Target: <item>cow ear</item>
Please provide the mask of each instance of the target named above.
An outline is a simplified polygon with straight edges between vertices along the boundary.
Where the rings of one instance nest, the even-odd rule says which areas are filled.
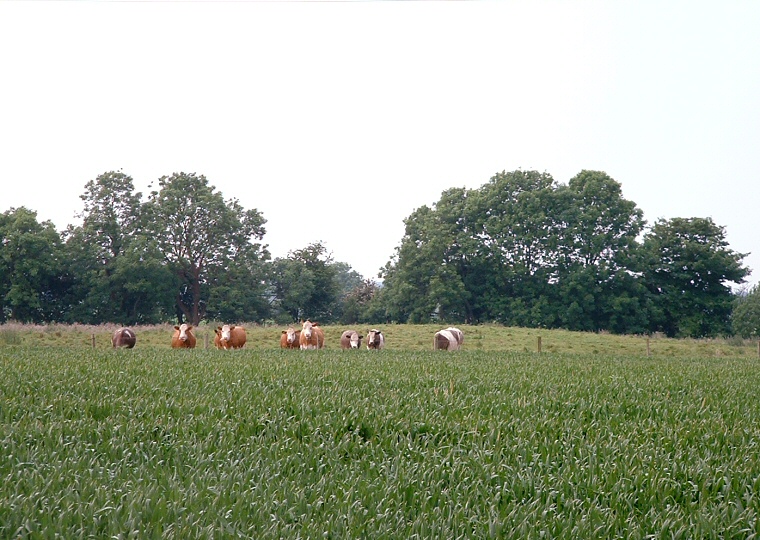
[[[223,327],[219,326],[218,325],[217,330],[221,331],[223,329],[221,328]]]
[[[281,330],[283,331],[280,333],[285,334],[288,332],[286,330]]]
[[[175,330],[179,330],[181,328],[177,325],[175,325],[174,328]]]
[[[191,325],[190,324],[187,328],[188,331],[193,329],[193,326]]]

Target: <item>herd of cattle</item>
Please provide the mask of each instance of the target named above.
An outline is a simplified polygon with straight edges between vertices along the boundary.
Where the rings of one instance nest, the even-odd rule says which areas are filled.
[[[279,345],[284,349],[299,349],[303,350],[320,349],[325,346],[325,335],[319,324],[308,320],[303,322],[300,330],[290,327],[282,331]],[[367,350],[379,350],[385,347],[385,338],[381,330],[371,329],[366,337],[353,330],[347,330],[342,333],[340,343],[341,349],[359,349],[364,338]],[[225,350],[242,348],[246,342],[246,332],[242,326],[225,325],[215,328],[214,347]],[[463,332],[457,328],[451,327],[435,332],[432,349],[454,351],[460,349],[464,339]],[[171,341],[171,348],[195,348],[197,341],[191,324],[175,325]],[[133,348],[137,342],[134,330],[127,328],[120,328],[113,333],[112,342],[114,348]]]

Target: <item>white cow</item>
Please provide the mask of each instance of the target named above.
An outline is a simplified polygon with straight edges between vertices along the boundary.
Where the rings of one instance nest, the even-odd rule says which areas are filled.
[[[434,350],[445,350],[452,351],[459,350],[460,346],[460,343],[457,335],[448,329],[444,329],[435,333],[434,338]]]

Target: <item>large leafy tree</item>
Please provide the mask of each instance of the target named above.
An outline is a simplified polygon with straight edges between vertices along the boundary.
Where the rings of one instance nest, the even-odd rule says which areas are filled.
[[[484,290],[483,300],[490,318],[509,324],[528,326],[555,326],[557,322],[552,282],[556,277],[561,238],[566,225],[562,217],[562,201],[557,195],[558,184],[548,173],[519,170],[499,173],[480,189],[476,214],[472,218],[478,222],[477,233],[481,242],[488,283]]]
[[[478,190],[448,189],[434,206],[417,208],[405,221],[405,234],[394,256],[383,271],[384,283],[379,302],[390,320],[422,322],[437,318],[452,321],[475,322],[489,320],[524,326],[566,327],[580,330],[645,331],[648,320],[647,291],[638,272],[639,258],[637,238],[644,224],[642,213],[634,203],[623,198],[620,185],[602,171],[582,171],[566,185],[559,184],[547,173],[519,170],[498,173]]]
[[[78,227],[68,226],[66,247],[73,273],[76,277],[71,318],[76,321],[93,323],[118,322],[126,324],[158,322],[165,319],[172,310],[174,281],[153,241],[143,232],[141,193],[135,191],[132,178],[122,172],[110,171],[86,183],[84,194],[80,196],[84,203],[84,209],[79,215],[83,223]]]
[[[549,174],[532,171],[500,172],[479,190],[448,189],[432,208],[423,205],[405,220],[405,234],[395,255],[383,271],[384,285],[380,297],[389,319],[398,321],[423,322],[434,319],[470,322],[493,320],[514,324],[551,324],[551,303],[546,298],[551,277],[558,260],[558,236],[562,229],[562,222],[557,216],[556,184]]]
[[[560,257],[556,275],[557,303],[564,308],[558,313],[561,326],[574,330],[598,331],[604,329],[616,332],[644,332],[647,325],[647,292],[642,280],[637,277],[636,270],[640,267],[638,237],[645,224],[643,213],[634,202],[623,198],[621,185],[604,172],[584,170],[570,180],[567,186],[560,186],[557,194],[561,201],[561,218],[564,224],[559,251]]]
[[[289,322],[310,319],[325,323],[336,320],[337,303],[341,289],[336,266],[330,254],[322,243],[318,242],[290,252],[287,257],[275,259],[272,266],[271,278],[272,294],[278,321]]]
[[[209,298],[206,314],[208,318],[228,322],[262,322],[271,316],[270,298],[267,294],[268,266],[268,252],[250,244],[247,249],[242,250],[235,258],[231,260],[226,270],[218,274],[209,290]]]
[[[472,274],[469,254],[473,248],[473,238],[469,223],[469,191],[462,188],[453,188],[444,192],[439,200],[433,207],[423,206],[415,210],[405,221],[405,233],[393,259],[386,266],[380,275],[384,278],[384,287],[381,295],[387,318],[396,321],[418,323],[438,319],[454,322],[473,321],[474,315],[469,294],[464,283]]]
[[[244,210],[236,199],[225,200],[222,194],[202,175],[181,172],[159,178],[159,190],[151,193],[145,208],[148,227],[156,239],[158,249],[177,277],[180,285],[176,297],[177,318],[197,324],[205,317],[211,289],[225,280],[225,272],[264,263],[269,257],[267,250],[260,242],[265,234],[265,220],[260,212],[254,209]],[[250,282],[246,284],[255,287],[263,298],[264,283]]]
[[[659,219],[645,236],[643,246],[647,259],[646,278],[648,286],[653,295],[656,312],[651,324],[653,330],[665,332],[668,336],[704,337],[731,333],[730,320],[733,298],[729,284],[743,282],[750,271],[741,264],[745,256],[730,249],[726,240],[724,228],[715,224],[710,218],[674,218],[669,220]]]
[[[51,221],[38,222],[36,211],[21,207],[11,209],[0,215],[0,321],[4,321],[8,318],[23,322],[41,322],[61,320],[64,314],[65,306],[63,300],[67,292],[68,281],[63,262],[61,238]]]

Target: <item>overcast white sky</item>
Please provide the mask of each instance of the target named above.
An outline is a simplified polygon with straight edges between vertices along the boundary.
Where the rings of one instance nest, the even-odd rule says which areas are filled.
[[[0,212],[24,205],[64,229],[81,209],[85,183],[106,171],[119,170],[132,176],[140,192],[161,176],[181,171],[202,174],[227,197],[261,211],[268,221],[265,241],[276,258],[317,240],[367,278],[376,276],[403,237],[403,220],[418,206],[434,204],[449,187],[479,187],[498,171],[522,168],[546,171],[563,184],[583,169],[603,170],[622,184],[625,197],[636,202],[651,225],[658,218],[711,217],[726,229],[731,249],[750,254],[744,262],[760,276],[760,243],[757,226],[760,189],[760,1],[504,1],[188,2],[18,1],[0,0]]]

